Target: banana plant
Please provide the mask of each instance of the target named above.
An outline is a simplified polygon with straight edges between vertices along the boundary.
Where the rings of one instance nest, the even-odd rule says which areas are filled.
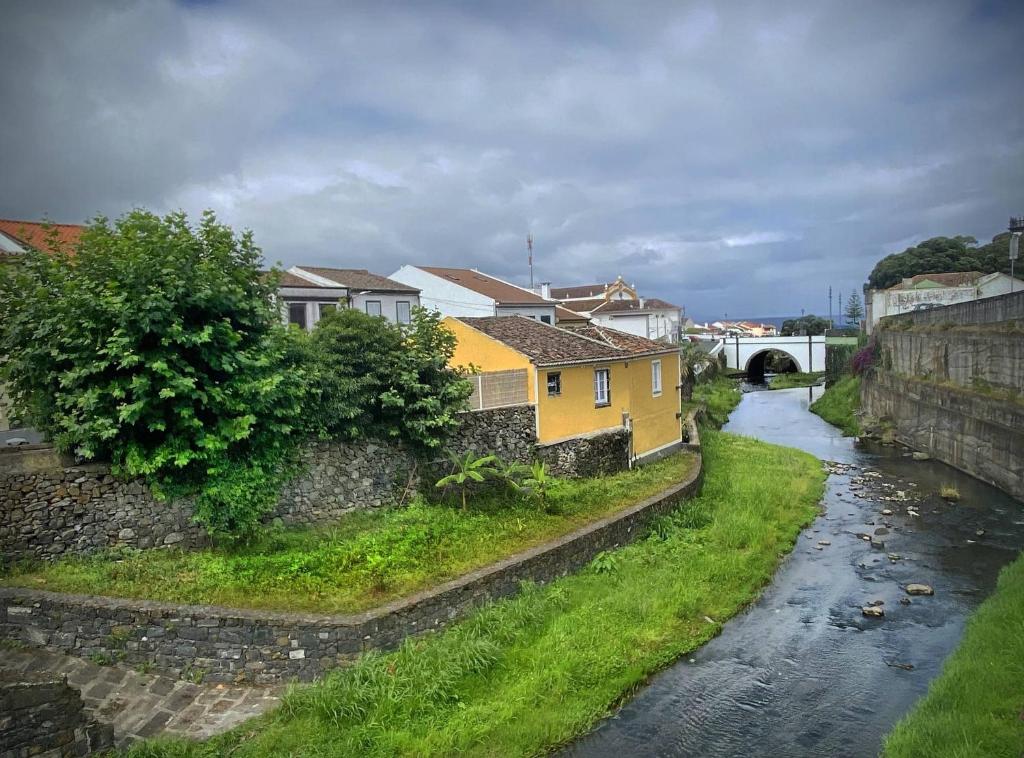
[[[521,488],[529,494],[538,497],[545,511],[548,511],[547,495],[555,478],[551,476],[546,463],[539,461],[535,461],[529,469],[529,475],[522,480]]]
[[[493,455],[477,457],[471,451],[467,451],[464,455],[460,456],[452,454],[448,455],[453,465],[453,472],[437,481],[435,487],[440,488],[454,486],[458,488],[461,495],[462,509],[467,510],[467,492],[473,483],[483,483],[488,477],[497,475],[495,467],[498,458]]]

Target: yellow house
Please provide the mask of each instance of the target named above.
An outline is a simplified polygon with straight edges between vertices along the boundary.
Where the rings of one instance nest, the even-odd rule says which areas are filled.
[[[464,367],[472,366],[485,373],[524,369],[527,401],[536,406],[537,440],[543,444],[624,427],[631,429],[631,459],[636,461],[670,452],[681,445],[679,377],[679,354],[678,347],[591,324],[562,328],[519,316],[469,318],[446,317],[444,324],[457,336],[458,344],[451,363]]]

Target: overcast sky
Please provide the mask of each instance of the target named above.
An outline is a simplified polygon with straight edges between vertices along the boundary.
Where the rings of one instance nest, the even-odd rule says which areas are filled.
[[[367,268],[388,275],[403,263],[470,266],[522,283],[528,282],[524,236],[534,233],[537,279],[567,285],[625,277],[646,293],[684,305],[697,319],[827,311],[827,288],[858,289],[877,258],[929,236],[965,233],[987,240],[1024,209],[1024,3],[916,2],[695,3],[567,2],[350,3],[236,2],[57,2],[4,0],[0,35],[1,147],[0,217],[77,222],[139,206],[158,211],[214,209],[222,221],[252,229],[269,262]]]

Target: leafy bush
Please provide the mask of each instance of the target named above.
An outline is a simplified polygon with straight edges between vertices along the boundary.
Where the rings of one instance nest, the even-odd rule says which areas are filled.
[[[421,451],[438,451],[447,436],[458,424],[457,413],[464,408],[473,388],[461,372],[448,366],[456,344],[456,337],[441,325],[438,313],[415,307],[410,325],[402,326],[350,309],[342,309],[325,315],[310,336],[297,335],[299,358],[307,367],[310,375],[310,390],[306,418],[311,430],[322,435],[352,439],[369,435],[406,440]]]
[[[193,229],[182,212],[160,217],[138,209],[111,223],[100,217],[83,235],[77,250],[48,255],[32,252],[7,276],[0,276],[0,351],[3,375],[18,413],[45,432],[60,449],[87,459],[108,459],[118,475],[146,477],[159,494],[196,494],[196,517],[211,530],[241,535],[251,531],[274,502],[291,448],[292,419],[299,418],[303,391],[301,372],[285,370],[286,336],[272,298],[277,283],[259,274],[260,252],[249,233],[237,236],[208,211]]]

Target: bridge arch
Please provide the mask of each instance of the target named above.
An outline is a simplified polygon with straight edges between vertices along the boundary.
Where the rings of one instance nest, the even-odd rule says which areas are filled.
[[[803,364],[798,357],[788,350],[775,346],[767,346],[752,353],[746,362],[745,369],[748,380],[754,383],[763,383],[765,378],[766,361],[771,353],[780,353],[791,361],[796,372],[806,372]]]

